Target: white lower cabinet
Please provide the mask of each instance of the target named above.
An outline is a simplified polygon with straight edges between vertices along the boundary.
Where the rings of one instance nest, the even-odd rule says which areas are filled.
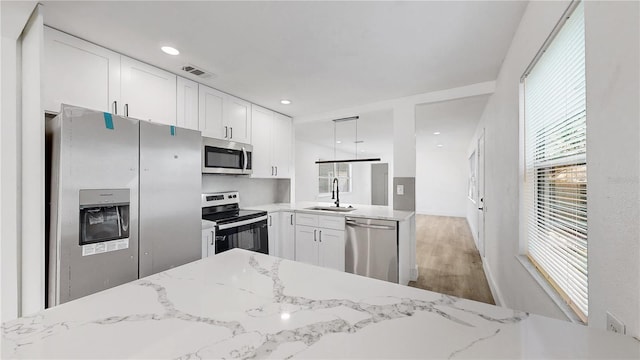
[[[268,238],[268,247],[269,255],[274,256],[279,256],[279,243],[281,238],[279,230],[279,226],[280,212],[269,212],[267,216]]]
[[[280,212],[279,242],[278,247],[279,252],[279,256],[284,259],[295,260],[295,212]]]
[[[345,249],[344,218],[340,217],[328,217],[316,215],[300,214],[296,214],[295,241],[295,260],[313,265],[317,265],[343,271],[345,270]],[[325,224],[330,223],[332,228],[327,228],[316,226],[310,226],[309,223],[320,224]],[[338,222],[342,222],[342,227],[338,226]]]
[[[206,257],[215,255],[215,241],[214,236],[215,228],[211,227],[202,229],[202,258],[206,258]]]

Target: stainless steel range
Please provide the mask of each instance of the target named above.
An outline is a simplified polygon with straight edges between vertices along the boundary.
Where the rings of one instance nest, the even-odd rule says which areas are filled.
[[[226,192],[202,194],[202,219],[215,222],[214,241],[215,254],[220,253],[233,248],[240,248],[267,254],[269,253],[268,244],[267,211],[243,210],[239,208],[240,197],[238,191]]]

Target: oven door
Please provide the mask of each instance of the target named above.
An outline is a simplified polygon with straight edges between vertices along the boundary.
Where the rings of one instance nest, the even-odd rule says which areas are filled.
[[[221,224],[216,227],[215,236],[215,254],[220,253],[233,248],[239,248],[262,253],[269,254],[268,243],[268,238],[267,217],[263,216],[258,218],[243,221],[236,223]]]

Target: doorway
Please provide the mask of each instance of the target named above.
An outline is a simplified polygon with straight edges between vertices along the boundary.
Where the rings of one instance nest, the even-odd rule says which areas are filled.
[[[388,206],[388,163],[377,163],[371,165],[371,204],[375,205]]]

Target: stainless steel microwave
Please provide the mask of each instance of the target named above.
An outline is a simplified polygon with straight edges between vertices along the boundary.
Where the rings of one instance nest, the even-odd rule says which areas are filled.
[[[202,173],[213,174],[224,174],[247,175],[252,173],[252,155],[253,149],[252,145],[230,141],[215,139],[214,138],[202,137]]]

